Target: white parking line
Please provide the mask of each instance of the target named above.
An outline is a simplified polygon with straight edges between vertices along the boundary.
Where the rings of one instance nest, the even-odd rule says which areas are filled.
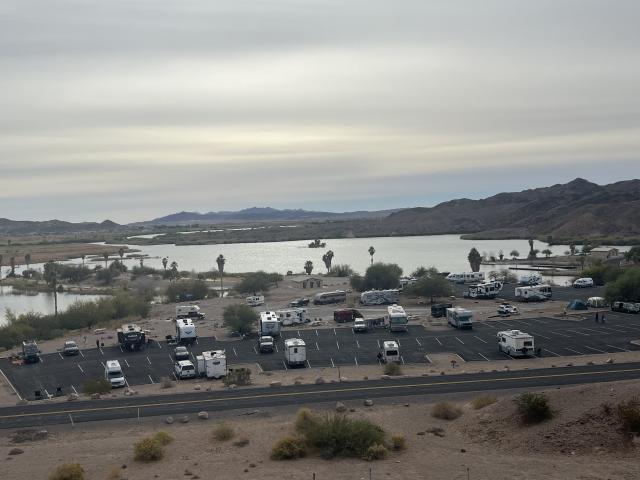
[[[330,358],[332,365],[333,368],[335,368],[335,366],[334,362],[332,358]]]
[[[155,383],[152,378],[150,374],[148,376],[149,380],[150,378],[151,384],[154,384]]]
[[[318,333],[318,331],[316,328],[315,332],[316,336],[320,335]]]
[[[585,333],[575,330],[568,330],[566,331],[570,332],[585,336],[590,336],[590,334]]]
[[[147,362],[148,360],[149,365],[153,364],[152,363],[149,358],[150,357],[146,356]]]
[[[575,353],[580,355],[584,355],[583,353],[567,347],[563,347],[564,349]]]
[[[583,346],[583,347],[588,349],[602,353],[607,353],[607,352],[602,350],[591,347],[584,345]]]
[[[437,338],[439,337],[434,337],[437,342],[442,346],[442,342]]]
[[[74,393],[78,394],[77,390],[76,389],[72,383],[71,387],[74,392]]]
[[[156,342],[158,345],[159,349],[162,349],[162,347],[159,341],[156,341]]]
[[[423,346],[422,345],[418,338],[415,338],[415,340],[419,346]]]
[[[600,327],[600,328],[605,330],[609,330],[621,333],[630,333],[629,331],[625,330],[616,329],[608,327]]]
[[[300,337],[301,335],[300,336],[300,331],[299,330],[295,331],[297,332],[297,336]]]
[[[279,352],[277,343],[275,343],[275,346],[276,352]]]
[[[517,322],[522,323],[528,326],[530,326],[533,324],[524,321],[522,320],[517,320]],[[514,322],[516,322],[515,319]]]
[[[630,350],[615,346],[611,345],[606,344],[608,345],[605,346],[623,351],[628,351],[626,352],[630,351]]]
[[[400,347],[402,346],[399,339],[397,337],[396,341],[399,347]]]
[[[263,371],[263,370],[260,364],[258,363],[256,363],[256,365],[258,368],[261,374]]]
[[[337,335],[335,327],[333,330],[335,336],[336,335]]]
[[[1,368],[0,371],[0,372],[7,383],[12,389],[16,395],[19,400],[22,400],[22,398],[18,392],[5,374]]]
[[[236,351],[235,347],[232,347],[232,351],[233,350],[235,356],[237,357],[238,355]]]
[[[81,349],[79,352],[82,357],[84,358],[85,357]]]
[[[337,349],[340,349],[339,341],[336,341]]]
[[[460,342],[462,344],[464,344],[464,342],[456,336],[457,337],[453,337]]]
[[[377,340],[378,348],[381,348],[380,342],[381,341]]]
[[[102,348],[99,348],[100,351],[103,356],[104,356],[104,352],[103,352]]]
[[[490,361],[487,357],[480,353],[477,354],[487,361]]]
[[[403,365],[405,364],[405,362],[403,356],[400,357]]]
[[[40,362],[43,363],[44,363],[44,357],[40,357]]]
[[[357,357],[354,357],[355,365],[358,366],[359,365],[357,359]]]
[[[78,367],[83,374],[85,373],[83,369],[80,364],[77,364]]]
[[[282,362],[285,368],[285,370],[288,370],[287,366],[285,361],[283,360]]]
[[[64,359],[63,355],[59,352],[58,351],[60,358],[64,360]]]
[[[551,340],[550,337],[548,337],[538,333],[535,333],[534,336],[539,337],[541,337],[548,340]]]
[[[357,348],[360,348],[359,342],[360,341],[356,340]]]
[[[563,334],[555,331],[551,331],[549,332],[566,338],[570,338],[570,336],[568,335]]]
[[[307,364],[309,368],[312,368],[308,359],[307,360]]]
[[[425,358],[427,359],[428,363],[432,363],[432,362],[428,354],[425,354]]]
[[[124,359],[124,361],[127,367],[130,367],[129,363],[128,363],[127,359]]]
[[[543,348],[543,350],[552,354],[558,357],[562,356],[561,355],[549,350],[545,348],[544,350]]]
[[[479,337],[474,335],[474,339],[475,338],[482,342],[486,344],[488,342]]]
[[[319,347],[318,342],[315,342],[316,348],[319,352]]]
[[[257,354],[258,353],[256,348],[257,347],[253,346],[254,353]]]
[[[122,353],[124,353],[124,351],[121,345],[119,347]]]

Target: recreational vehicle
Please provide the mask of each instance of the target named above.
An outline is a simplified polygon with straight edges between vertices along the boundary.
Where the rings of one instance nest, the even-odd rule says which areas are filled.
[[[204,319],[205,315],[200,310],[199,306],[195,305],[181,305],[176,307],[176,319],[185,318],[191,318]]]
[[[275,312],[282,326],[286,326],[302,324],[310,321],[310,320],[307,314],[307,310],[303,308],[294,308],[290,309],[278,310]]]
[[[573,287],[576,288],[589,288],[594,287],[594,282],[592,278],[579,278],[573,282]]]
[[[258,349],[260,353],[269,353],[274,351],[275,345],[273,337],[266,335],[261,335],[258,340]]]
[[[399,281],[399,285],[398,289],[399,291],[403,291],[405,287],[407,287],[415,284],[417,280],[416,278],[412,277],[401,277]]]
[[[431,316],[435,318],[445,317],[446,315],[446,311],[448,308],[452,308],[452,304],[448,303],[446,304],[440,304],[432,305],[431,308]]]
[[[176,321],[176,341],[179,343],[191,343],[197,341],[197,329],[193,322],[190,318],[178,318]]]
[[[22,358],[25,363],[37,363],[41,361],[39,348],[35,341],[31,340],[32,341],[22,341]]]
[[[623,302],[617,301],[618,302],[613,302],[611,306],[611,310],[624,313],[640,313],[640,303]]]
[[[227,363],[225,350],[212,350],[210,351],[203,351],[202,354],[196,357],[198,374],[207,378],[215,378],[217,379],[227,375]]]
[[[552,287],[549,285],[535,285],[533,286],[523,286],[515,288],[515,298],[520,301],[525,302],[545,301],[551,299],[552,295]]]
[[[254,296],[250,296],[246,297],[246,302],[248,306],[259,306],[264,304],[265,303],[264,296],[262,295],[256,295]]]
[[[532,272],[524,275],[520,277],[519,281],[519,285],[530,286],[541,284],[543,280],[542,275],[536,272]]]
[[[358,318],[363,318],[363,316],[358,310],[350,308],[346,308],[344,309],[334,310],[334,322],[339,323],[351,322]]]
[[[388,290],[376,290],[366,291],[361,294],[360,300],[361,304],[366,305],[382,305],[397,304],[400,298],[398,289],[390,289]]]
[[[513,357],[522,357],[534,355],[534,338],[529,334],[516,330],[510,330],[506,331],[501,331],[497,333],[498,347],[499,351],[503,352]]]
[[[589,297],[587,301],[587,305],[592,308],[601,308],[606,306],[606,302],[605,298],[601,297]]]
[[[472,319],[473,313],[469,310],[462,308],[457,307],[447,308],[447,320],[448,324],[456,328],[461,329],[472,329]]]
[[[484,283],[471,285],[470,284],[468,293],[470,298],[489,299],[497,298],[496,297],[503,287],[503,283],[498,281],[492,281]]]
[[[384,341],[383,344],[382,355],[382,359],[385,363],[392,362],[400,362],[401,360],[399,346],[396,341]]]
[[[313,303],[317,305],[329,304],[336,303],[341,303],[346,301],[346,291],[334,291],[332,292],[327,292],[319,293],[314,296]]]
[[[118,360],[109,360],[105,362],[105,378],[110,384],[112,388],[123,387],[127,384],[119,362]]]
[[[259,327],[259,331],[260,335],[275,336],[280,335],[280,322],[275,312],[260,312]]]
[[[408,317],[402,306],[397,305],[393,304],[387,308],[388,312],[388,323],[390,331],[407,331]]]
[[[454,283],[481,283],[485,282],[485,272],[466,272],[464,273],[452,273],[448,274],[446,278],[450,281]]]
[[[123,349],[131,351],[142,349],[146,342],[146,334],[137,324],[124,324],[121,328],[117,329],[117,334],[118,342]]]
[[[301,339],[295,338],[290,338],[285,340],[284,345],[284,350],[285,360],[288,366],[297,366],[304,365],[306,361],[306,346],[305,342]]]

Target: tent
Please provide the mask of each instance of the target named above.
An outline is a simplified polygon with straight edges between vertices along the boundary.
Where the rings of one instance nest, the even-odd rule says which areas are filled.
[[[572,310],[587,310],[588,308],[587,304],[582,300],[578,299],[573,299],[575,300],[570,301],[567,306],[567,309]]]

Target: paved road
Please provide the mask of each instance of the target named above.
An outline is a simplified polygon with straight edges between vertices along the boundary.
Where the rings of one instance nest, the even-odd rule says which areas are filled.
[[[462,332],[448,327],[438,331],[425,329],[421,326],[411,326],[407,333],[390,333],[385,330],[356,334],[347,326],[325,329],[287,329],[277,343],[277,351],[271,354],[258,354],[254,340],[220,341],[212,337],[199,339],[198,344],[190,347],[192,357],[204,350],[225,348],[229,366],[244,364],[255,364],[255,370],[282,370],[286,368],[282,351],[283,339],[293,337],[303,338],[307,344],[308,354],[307,367],[330,367],[378,364],[376,356],[383,341],[393,339],[399,342],[402,363],[419,363],[430,362],[430,354],[452,352],[465,361],[510,360],[509,356],[497,350],[496,334],[499,330],[518,329],[533,335],[542,355],[546,357],[575,356],[636,350],[640,350],[631,340],[640,339],[640,316],[608,312],[606,324],[594,323],[592,313],[587,313],[584,321],[561,320],[545,317],[530,319],[511,318],[476,324],[474,330]],[[41,364],[14,366],[7,360],[0,360],[0,368],[21,396],[31,400],[37,398],[36,392],[41,396],[55,395],[59,386],[61,394],[80,392],[88,379],[103,378],[105,360],[119,359],[129,385],[158,383],[162,377],[171,376],[173,371],[172,349],[164,342],[154,342],[149,349],[139,352],[123,352],[117,347],[83,350],[82,356],[64,357],[58,354],[43,355]]]
[[[545,387],[636,379],[640,378],[640,363],[571,367],[510,372],[502,372],[354,382],[335,384],[258,388],[217,392],[200,392],[149,397],[132,397],[52,404],[42,403],[33,405],[8,407],[0,409],[0,429],[96,421],[167,415],[178,415],[203,411],[214,412],[224,410],[265,408],[286,405],[300,405],[317,403],[356,400],[361,401],[365,398],[400,398],[415,395],[420,395]]]

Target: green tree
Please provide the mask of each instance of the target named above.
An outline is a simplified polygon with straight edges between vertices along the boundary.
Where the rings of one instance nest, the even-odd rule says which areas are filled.
[[[504,253],[502,249],[500,249],[498,254],[499,258],[500,261],[502,262],[504,258]]]
[[[86,265],[85,264],[85,261],[86,255],[84,254],[82,255],[81,256],[82,262],[82,266]]]
[[[311,260],[307,260],[304,265],[304,269],[307,274],[308,275],[310,275],[312,273],[313,269],[313,264]]]
[[[58,290],[58,265],[52,261],[48,261],[44,266],[44,272],[43,277],[45,281],[50,288],[53,294],[54,298],[54,314],[57,318],[58,312],[57,292]]]
[[[440,297],[444,297],[453,295],[453,289],[451,284],[448,280],[438,273],[437,269],[433,268],[426,271],[424,275],[420,276],[414,284],[405,288],[404,292],[410,295],[425,297],[429,297],[432,303],[434,302],[434,298]]]
[[[574,243],[570,243],[569,247],[571,256],[572,255],[575,255],[576,251],[576,245]]]
[[[10,272],[8,276],[11,277],[15,277],[16,260],[15,256],[11,256],[10,259]]]
[[[610,303],[615,301],[634,302],[640,302],[640,269],[636,268],[627,269],[627,270],[614,281],[607,284],[605,288],[605,298]]]
[[[633,246],[631,249],[624,254],[624,257],[626,261],[636,263],[640,263],[640,246]]]
[[[532,239],[531,237],[528,241],[530,249],[529,256],[531,258],[533,257],[534,243],[533,237]]]
[[[223,318],[225,326],[229,327],[232,331],[236,331],[242,334],[249,334],[252,330],[253,326],[258,322],[258,314],[250,307],[244,304],[233,304],[224,308],[223,313]]]
[[[271,285],[282,279],[282,276],[278,274],[269,274],[263,271],[259,271],[257,272],[249,273],[244,276],[241,281],[236,284],[235,289],[238,293],[256,295],[268,291]]]
[[[412,272],[411,276],[415,278],[419,278],[425,275],[429,272],[429,270],[423,266],[419,266],[414,272]]]
[[[119,255],[121,260],[123,259],[125,251],[125,249],[121,247],[120,249],[119,247],[118,253]]]
[[[402,275],[402,269],[396,264],[375,263],[369,267],[365,273],[363,287],[365,290],[374,289],[388,289],[397,288],[399,284],[399,280]]]
[[[552,255],[552,251],[549,249],[545,249],[541,251],[542,255],[543,253],[547,259]]]
[[[204,299],[213,292],[210,292],[206,282],[198,279],[188,279],[175,282],[171,282],[166,291],[166,295],[169,302],[180,302]]]
[[[27,271],[29,268],[29,266],[31,262],[31,255],[30,253],[26,253],[24,257],[26,265]]]
[[[178,263],[175,261],[173,261],[170,266],[169,277],[171,282],[172,281],[177,280],[180,276],[178,268]]]
[[[520,255],[518,251],[514,249],[510,253],[510,255],[514,261],[519,258],[519,254]]]
[[[109,267],[108,266],[109,253],[104,251],[103,256],[105,263],[105,269]]]
[[[220,296],[224,295],[223,294],[223,274],[226,261],[226,260],[222,254],[221,254],[217,257],[216,261],[220,275]]]
[[[479,272],[482,261],[482,257],[478,251],[474,246],[470,251],[468,255],[468,260],[472,271],[475,272]]]
[[[166,271],[167,269],[168,261],[168,257],[163,257],[162,260],[163,269]]]
[[[328,274],[329,273],[331,269],[331,265],[334,255],[333,251],[329,250],[323,255],[322,259],[327,269]]]
[[[350,276],[350,284],[353,290],[361,292],[365,290],[364,285],[364,278],[359,274],[356,273]]]
[[[346,264],[341,264],[332,266],[329,272],[329,276],[342,277],[350,277],[354,273],[352,268]]]
[[[370,246],[368,250],[368,252],[371,258],[371,265],[373,265],[373,257],[375,253],[375,248],[372,246]]]

